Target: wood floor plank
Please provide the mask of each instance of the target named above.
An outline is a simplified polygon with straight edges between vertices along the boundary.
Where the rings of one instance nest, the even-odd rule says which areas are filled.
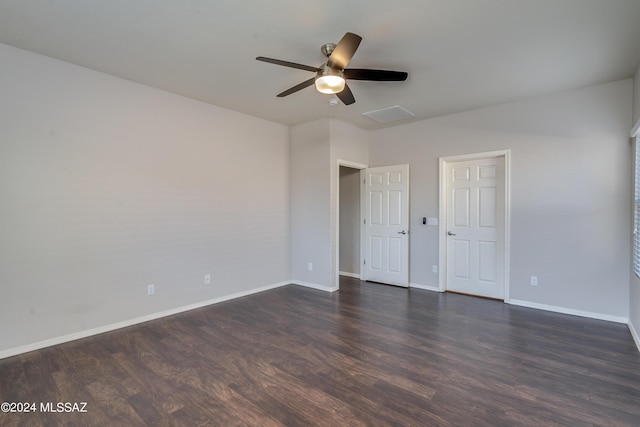
[[[413,426],[640,426],[640,355],[625,325],[546,312],[463,295],[447,294],[361,282],[351,278],[341,278],[340,291],[332,294],[291,285],[0,361],[0,398],[4,401],[65,402],[88,401],[87,413],[0,413],[0,426],[34,425],[275,426]]]

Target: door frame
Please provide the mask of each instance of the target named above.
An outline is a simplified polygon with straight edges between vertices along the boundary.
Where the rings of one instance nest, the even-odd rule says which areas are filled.
[[[504,302],[509,303],[510,299],[510,295],[509,291],[510,287],[509,281],[510,261],[510,192],[511,162],[511,149],[441,157],[439,159],[439,224],[438,228],[439,236],[439,291],[442,292],[446,291],[447,264],[447,241],[446,237],[447,201],[447,175],[446,177],[447,166],[451,163],[473,160],[477,160],[504,157],[504,176],[500,178],[504,179],[504,222],[503,226],[504,240]]]
[[[337,159],[336,165],[337,164],[335,177],[336,181],[335,189],[336,193],[335,206],[335,223],[334,244],[333,277],[334,283],[332,287],[338,291],[340,282],[339,278],[340,274],[339,268],[340,260],[340,255],[339,251],[340,245],[340,231],[339,227],[340,211],[340,167],[342,166],[360,170],[360,174],[362,177],[362,171],[368,167],[368,165],[351,161],[341,159]],[[363,257],[362,253],[363,243],[363,226],[361,220],[360,229],[360,278],[362,278],[362,263]],[[360,189],[359,194],[360,200],[361,218],[363,211],[363,193],[364,189],[361,178],[360,183]]]

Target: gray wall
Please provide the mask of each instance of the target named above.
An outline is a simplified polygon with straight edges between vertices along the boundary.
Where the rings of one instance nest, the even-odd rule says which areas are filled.
[[[0,44],[0,201],[0,353],[6,350],[144,316],[289,281],[289,128]],[[204,286],[203,274],[212,273],[213,285]],[[156,284],[156,295],[146,295],[147,284]]]
[[[369,133],[343,122],[333,119],[322,119],[290,128],[291,160],[291,278],[296,283],[333,291],[338,289],[338,242],[337,238],[338,224],[338,208],[339,160],[367,165]],[[313,265],[313,270],[307,269],[310,261]]]
[[[636,340],[636,343],[640,349],[640,277],[639,279],[632,270],[631,275],[630,291],[629,300],[629,311],[630,327]],[[634,125],[640,121],[640,64],[636,71],[633,82],[634,86],[634,94],[633,109]],[[633,193],[630,193],[629,197],[633,198]]]
[[[429,267],[438,263],[438,227],[418,227],[421,216],[438,216],[438,157],[497,150],[512,149],[511,190],[511,252],[510,295],[511,299],[622,319],[628,317],[631,206],[630,201],[631,147],[629,143],[629,130],[631,126],[632,80],[621,81],[467,112],[373,132],[370,150],[370,166],[409,163],[411,174],[411,242],[410,281],[419,285],[438,286],[438,278]],[[528,285],[531,274],[539,277],[539,286]]]
[[[332,279],[332,286],[338,288],[339,261],[337,257],[338,253],[338,207],[339,163],[342,161],[348,164],[358,164],[364,166],[368,166],[369,154],[369,143],[370,133],[339,120],[331,119],[330,125],[330,221],[331,257],[332,261],[330,274]]]
[[[347,167],[340,167],[339,212],[339,271],[342,273],[348,273],[352,275],[360,276],[360,170]]]
[[[640,63],[636,70],[633,81],[634,81],[633,88],[633,92],[634,94],[633,99],[633,124],[635,125],[640,119]]]
[[[330,218],[330,137],[329,118],[290,127],[290,151],[291,183],[290,187],[291,213],[291,279],[297,283],[330,289],[331,283]],[[308,269],[308,263],[312,263],[313,270]]]

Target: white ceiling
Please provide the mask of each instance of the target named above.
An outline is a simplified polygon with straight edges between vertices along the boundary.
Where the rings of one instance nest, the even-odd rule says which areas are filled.
[[[286,125],[297,124],[323,117],[335,117],[365,129],[375,129],[399,123],[381,125],[361,115],[365,112],[398,104],[413,112],[418,120],[543,94],[631,77],[640,61],[640,0],[331,0],[0,0],[0,42]],[[407,82],[349,82],[357,102],[350,106],[329,106],[329,95],[319,94],[312,86],[282,99],[274,95],[313,76],[312,73],[255,61],[255,56],[266,56],[316,66],[323,62],[320,45],[338,41],[348,30],[363,36],[363,41],[348,67],[389,69],[409,72]]]

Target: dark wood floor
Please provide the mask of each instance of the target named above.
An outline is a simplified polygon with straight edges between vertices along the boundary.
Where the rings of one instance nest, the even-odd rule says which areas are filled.
[[[293,285],[0,361],[0,402],[36,402],[37,413],[0,413],[0,426],[24,425],[141,425],[378,426],[387,425],[410,426],[640,426],[640,356],[626,325],[622,325],[534,310],[466,296],[392,287],[343,278],[339,293],[330,294]],[[86,413],[40,413],[40,402],[87,402]]]

